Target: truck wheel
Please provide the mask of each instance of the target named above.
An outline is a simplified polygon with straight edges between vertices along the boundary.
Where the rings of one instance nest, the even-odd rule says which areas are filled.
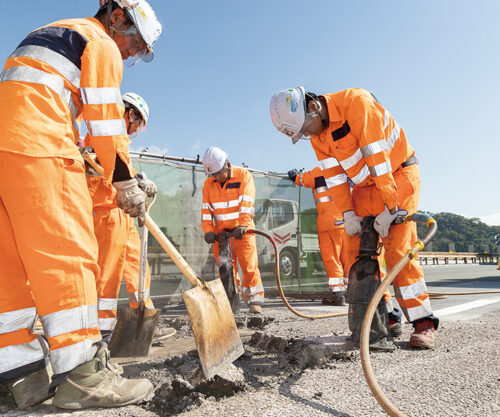
[[[297,274],[298,262],[296,254],[292,250],[288,249],[285,249],[280,252],[279,266],[280,264],[280,273],[282,277],[287,278],[294,278]]]

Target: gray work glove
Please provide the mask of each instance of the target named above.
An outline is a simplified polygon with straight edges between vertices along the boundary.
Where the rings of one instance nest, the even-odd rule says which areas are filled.
[[[83,155],[89,153],[94,153],[94,149],[92,147],[88,146],[84,146],[84,147],[79,148],[80,153],[83,157]]]
[[[290,180],[295,183],[296,178],[300,173],[297,169],[293,169],[289,171],[287,173]]]
[[[238,226],[233,230],[232,234],[235,239],[240,240],[241,240],[247,228],[246,226]]]
[[[145,173],[141,171],[141,173],[136,175],[135,178],[137,180],[139,188],[143,191],[145,192],[148,197],[154,197],[157,193],[157,188],[154,182],[147,178]]]
[[[353,236],[357,235],[361,232],[362,228],[361,223],[363,219],[359,216],[357,216],[353,210],[349,210],[344,213],[343,216],[344,227],[345,231],[349,236]]]
[[[396,218],[397,217],[401,217],[407,215],[408,211],[397,208],[393,209],[392,214],[386,205],[384,211],[377,215],[375,219],[374,225],[374,229],[377,231],[381,238],[387,237],[391,225]]]
[[[117,190],[116,199],[116,205],[133,218],[137,217],[140,228],[144,225],[145,217],[145,207],[146,195],[139,187],[136,179],[131,179],[129,180],[114,182],[113,185]]]
[[[204,235],[204,239],[208,244],[212,244],[214,243],[216,239],[216,235],[215,232],[210,231],[212,232],[208,232]]]

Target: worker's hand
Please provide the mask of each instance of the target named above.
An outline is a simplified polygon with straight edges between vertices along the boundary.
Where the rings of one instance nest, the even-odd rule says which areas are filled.
[[[94,149],[92,147],[88,146],[84,146],[84,147],[79,148],[80,153],[82,156],[86,154],[94,153]]]
[[[157,193],[157,188],[155,183],[146,177],[146,173],[142,172],[141,173],[136,175],[135,178],[137,180],[139,188],[143,191],[145,192],[148,197],[154,197]]]
[[[130,180],[114,182],[113,185],[117,190],[116,201],[117,206],[133,218],[137,217],[139,226],[142,227],[145,219],[145,207],[146,195],[139,187],[136,179],[130,179]]]
[[[299,176],[299,171],[297,169],[293,169],[293,170],[288,171],[288,176],[291,181],[295,183],[295,181],[298,174]]]
[[[234,238],[238,240],[242,239],[247,227],[245,226],[238,226],[233,230],[232,234]]]
[[[211,244],[215,243],[216,237],[216,236],[215,232],[210,231],[212,232],[208,232],[204,235],[204,239],[207,244]]]
[[[362,217],[356,215],[353,210],[348,210],[343,215],[343,219],[345,231],[349,236],[353,236],[357,235],[361,232],[362,228],[361,223],[362,221]]]
[[[377,231],[381,238],[386,238],[389,232],[389,229],[393,221],[398,217],[404,216],[408,214],[408,212],[397,207],[390,211],[386,205],[383,212],[376,216],[374,224],[374,229]]]

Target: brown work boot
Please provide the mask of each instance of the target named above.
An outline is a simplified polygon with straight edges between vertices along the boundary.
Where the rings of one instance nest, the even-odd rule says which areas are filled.
[[[8,384],[9,389],[19,409],[24,410],[39,403],[40,403],[49,398],[50,377],[47,368],[34,372],[28,375],[10,382]]]
[[[261,305],[255,304],[253,304],[249,306],[249,313],[256,314],[261,314],[263,313],[263,309]]]
[[[109,363],[109,353],[106,348],[101,346],[93,360],[84,363],[72,370],[68,378],[57,387],[57,391],[52,403],[55,407],[66,409],[79,409],[95,407],[118,407],[138,403],[148,398],[153,391],[153,385],[146,379],[127,379],[120,376],[116,370]]]
[[[322,304],[324,305],[339,306],[346,306],[347,304],[345,300],[345,296],[346,292],[344,291],[340,291],[342,292],[333,292],[331,296],[330,297],[326,297],[322,299]]]
[[[418,349],[433,349],[435,346],[435,328],[433,320],[423,320],[415,323],[415,328],[413,334],[411,335],[409,343],[410,347]]]
[[[389,318],[388,323],[388,329],[392,336],[394,338],[398,337],[402,335],[402,325],[400,321],[397,321]]]

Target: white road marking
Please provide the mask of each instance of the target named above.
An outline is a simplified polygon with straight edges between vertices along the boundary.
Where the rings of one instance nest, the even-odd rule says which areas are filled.
[[[470,302],[457,305],[437,310],[433,312],[437,317],[454,314],[464,311],[477,308],[498,302],[500,302],[500,298],[490,298],[486,299],[481,299]]]

